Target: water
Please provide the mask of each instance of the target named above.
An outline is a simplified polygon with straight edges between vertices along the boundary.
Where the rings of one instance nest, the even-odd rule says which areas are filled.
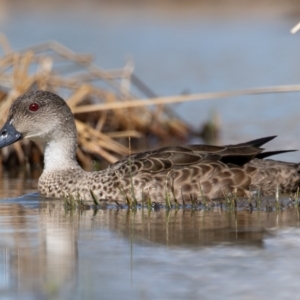
[[[0,290],[5,299],[172,299],[279,299],[290,298],[300,292],[298,282],[299,270],[297,260],[300,244],[299,213],[293,208],[280,212],[255,212],[251,214],[246,211],[228,212],[217,209],[211,212],[198,210],[160,211],[139,210],[135,212],[128,210],[109,209],[99,210],[65,210],[63,201],[43,199],[34,193],[19,198],[4,200],[0,202]]]
[[[297,262],[300,246],[299,212],[293,207],[271,212],[225,211],[182,210],[138,211],[111,209],[66,211],[63,201],[45,199],[36,194],[39,171],[31,174],[15,170],[13,174],[1,173],[0,190],[0,263],[0,298],[7,299],[291,299],[300,293],[298,279],[300,272]],[[128,53],[134,56],[137,74],[159,95],[172,95],[185,91],[193,93],[240,89],[251,87],[298,83],[299,35],[291,36],[288,31],[298,21],[288,18],[285,10],[276,15],[270,8],[257,14],[227,17],[199,12],[182,16],[178,11],[163,10],[156,14],[143,9],[122,11],[97,7],[93,11],[86,9],[80,11],[72,10],[48,13],[42,10],[23,11],[7,9],[5,17],[2,13],[1,28],[16,50],[52,38],[79,52],[95,54],[98,64],[104,68],[116,68],[122,66]],[[176,111],[196,128],[205,121],[213,110],[218,110],[222,120],[222,142],[231,143],[278,133],[279,137],[267,149],[300,148],[298,119],[299,93],[241,97],[231,99],[196,102],[176,106]],[[281,156],[284,160],[299,161],[299,152]]]

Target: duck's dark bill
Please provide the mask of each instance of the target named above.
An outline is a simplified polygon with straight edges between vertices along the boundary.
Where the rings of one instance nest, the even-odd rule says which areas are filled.
[[[11,121],[7,122],[6,122],[0,131],[0,149],[13,143],[21,139],[22,139],[22,134],[17,131],[11,123]]]

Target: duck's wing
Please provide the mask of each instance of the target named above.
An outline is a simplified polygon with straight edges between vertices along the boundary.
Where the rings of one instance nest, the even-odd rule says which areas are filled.
[[[199,164],[206,159],[210,161],[218,161],[221,156],[217,154],[205,153],[198,153],[194,152],[190,149],[183,147],[166,147],[154,151],[135,154],[128,156],[124,158],[120,161],[110,166],[113,171],[117,171],[121,176],[126,176],[128,175],[133,176],[140,172],[146,172],[155,174],[169,171],[175,168],[181,168]]]
[[[259,147],[275,137],[267,137],[240,144],[223,146],[201,145],[176,146],[172,147],[164,147],[154,151],[138,153],[126,157],[117,163],[112,165],[111,169],[118,172],[121,176],[133,176],[140,173],[146,172],[155,174],[160,173],[168,173],[170,170],[175,169],[187,168],[191,166],[203,164],[209,164],[213,163],[217,164],[221,167],[232,166],[242,166],[255,158],[264,158],[276,154],[288,152],[294,150],[285,150],[269,152],[263,152],[264,149]]]
[[[256,157],[256,158],[263,159],[271,156],[280,154],[285,153],[299,151],[297,150],[278,150],[276,151],[270,151],[259,153]]]
[[[228,145],[225,147],[230,147],[232,148],[246,146],[256,147],[260,147],[270,141],[277,137],[278,136],[267,136],[269,137],[265,137],[253,140],[243,143],[236,144],[232,145]]]

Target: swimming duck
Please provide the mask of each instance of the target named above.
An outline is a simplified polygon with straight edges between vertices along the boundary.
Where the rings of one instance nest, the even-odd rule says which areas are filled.
[[[240,144],[223,146],[197,145],[166,147],[152,151],[133,154],[111,165],[106,169],[101,171],[87,172],[82,169],[76,160],[77,135],[74,117],[66,102],[59,96],[50,92],[41,90],[27,93],[17,98],[10,108],[7,121],[0,132],[0,149],[22,139],[28,139],[41,143],[44,147],[44,169],[38,183],[39,192],[46,197],[61,198],[71,196],[82,199],[90,200],[94,197],[103,202],[117,201],[121,203],[131,199],[141,202],[150,200],[159,203],[165,203],[166,197],[179,203],[185,203],[199,201],[205,197],[211,199],[223,197],[234,194],[239,197],[249,197],[254,193],[259,191],[263,195],[275,195],[276,191],[283,193],[292,193],[298,189],[300,180],[300,169],[299,164],[263,159],[269,156],[289,151],[263,152],[261,146],[275,137],[267,137]]]

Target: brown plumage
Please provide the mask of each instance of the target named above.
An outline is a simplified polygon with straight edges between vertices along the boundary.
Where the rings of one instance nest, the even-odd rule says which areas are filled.
[[[150,199],[156,202],[165,202],[166,198],[182,203],[200,201],[205,197],[211,199],[223,197],[227,195],[234,194],[240,197],[249,197],[252,193],[259,192],[264,195],[275,195],[277,189],[282,193],[292,193],[298,189],[300,180],[298,164],[263,159],[266,157],[288,151],[263,152],[261,146],[271,140],[275,136],[263,138],[240,144],[223,146],[198,145],[167,147],[153,151],[134,154],[123,159],[102,171],[94,172],[86,172],[80,168],[75,158],[77,145],[75,124],[73,116],[65,101],[58,96],[49,92],[38,91],[26,94],[20,97],[15,101],[10,109],[8,120],[0,132],[0,148],[10,144],[22,138],[28,138],[42,143],[45,148],[45,164],[43,173],[39,180],[39,190],[42,195],[60,198],[70,195],[84,199],[91,199],[91,190],[99,201],[117,201],[121,203],[129,199],[135,199],[139,202],[144,202]]]

